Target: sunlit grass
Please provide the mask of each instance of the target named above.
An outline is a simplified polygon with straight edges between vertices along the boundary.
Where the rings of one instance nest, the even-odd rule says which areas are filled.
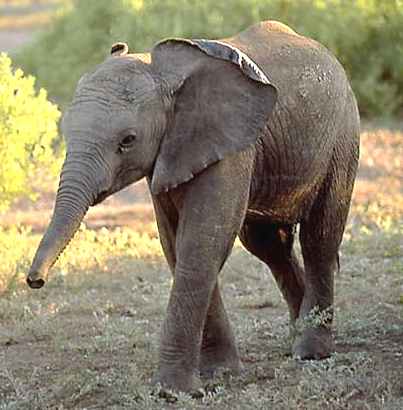
[[[136,260],[158,260],[164,257],[154,225],[150,226],[139,221],[137,230],[129,228],[113,228],[89,229],[83,224],[73,240],[57,262],[53,270],[55,275],[67,275],[76,271],[84,272],[95,269],[106,271],[110,268],[109,262],[120,257],[126,257]],[[403,244],[399,239],[403,238],[403,220],[391,210],[382,206],[377,202],[354,206],[350,221],[346,228],[345,239],[345,247],[359,246],[362,242],[366,243],[369,237],[385,246],[385,253],[403,253]],[[21,227],[0,228],[0,291],[13,288],[24,283],[24,279],[42,235],[38,233],[32,233],[29,227],[19,226]],[[239,241],[236,246],[240,246]]]
[[[158,259],[162,257],[162,252],[159,240],[155,235],[151,236],[147,233],[140,233],[130,229],[117,228],[113,229],[103,228],[97,231],[88,229],[83,225],[67,249],[60,257],[54,270],[56,275],[67,275],[72,272],[78,271],[83,272],[96,269],[103,271],[109,270],[111,260],[124,256],[132,259],[145,261]],[[42,235],[31,233],[30,229],[25,227],[5,229],[0,227],[0,273],[0,292],[13,289],[18,285],[23,284],[35,251]]]

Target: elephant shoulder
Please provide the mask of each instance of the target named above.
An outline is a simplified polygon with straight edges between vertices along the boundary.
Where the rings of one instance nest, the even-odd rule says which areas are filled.
[[[299,35],[298,33],[291,28],[285,24],[278,21],[272,20],[267,20],[258,23],[250,27],[248,30],[255,31],[260,31],[273,32],[284,33],[292,35]]]
[[[284,37],[288,38],[288,42],[289,40],[299,38],[305,38],[299,34],[291,28],[283,23],[273,20],[268,20],[266,21],[259,22],[247,28],[232,38],[233,40],[237,39],[246,43],[258,43],[263,40],[264,41],[275,41]]]
[[[340,65],[330,51],[324,46],[315,40],[297,33],[292,29],[286,25],[280,22],[272,20],[267,20],[253,25],[236,35],[223,41],[238,49],[250,57],[262,70],[275,85],[281,85],[282,81],[287,88],[292,83],[300,81],[306,71],[321,70],[335,70],[341,73]]]
[[[233,37],[222,40],[233,44],[247,48],[252,52],[259,54],[263,52],[267,55],[273,55],[292,52],[296,50],[300,50],[304,52],[321,52],[325,51],[323,46],[316,41],[308,37],[301,35],[285,24],[274,20],[267,20],[255,24],[247,28]]]

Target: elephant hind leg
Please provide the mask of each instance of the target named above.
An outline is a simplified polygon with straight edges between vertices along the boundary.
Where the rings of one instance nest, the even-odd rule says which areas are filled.
[[[304,273],[293,250],[294,228],[292,225],[284,225],[274,224],[259,220],[246,219],[240,234],[241,241],[250,252],[268,265],[288,305],[292,325],[298,317],[300,308],[304,293]]]
[[[235,373],[239,372],[241,368],[241,364],[239,359],[239,355],[234,336],[222,299],[218,283],[217,283],[213,291],[205,323],[204,325],[199,368],[200,372],[203,377],[211,377],[218,369],[223,368],[228,369]]]
[[[338,265],[338,250],[341,243],[349,209],[357,161],[353,158],[346,168],[337,167],[337,157],[334,157],[329,172],[307,218],[301,222],[300,238],[305,270],[305,292],[300,311],[300,316],[303,326],[301,333],[294,344],[293,351],[294,355],[304,359],[320,359],[328,357],[334,350],[334,346],[331,328],[333,317],[334,279],[334,272]]]

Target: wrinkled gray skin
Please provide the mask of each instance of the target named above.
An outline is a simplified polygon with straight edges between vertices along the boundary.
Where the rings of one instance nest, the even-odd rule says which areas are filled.
[[[44,284],[49,270],[78,228],[88,208],[128,185],[146,176],[152,194],[162,245],[174,279],[161,336],[159,367],[156,379],[163,385],[176,390],[189,391],[198,387],[200,373],[210,375],[219,367],[240,370],[239,355],[217,283],[218,275],[231,250],[237,234],[248,250],[269,266],[288,305],[292,323],[314,311],[327,317],[323,324],[308,326],[294,338],[293,354],[304,359],[328,357],[334,349],[331,332],[333,296],[333,273],[338,264],[338,251],[345,225],[358,161],[359,143],[359,118],[356,103],[342,67],[326,49],[314,41],[298,35],[281,23],[262,22],[234,37],[218,42],[179,40],[167,40],[160,43],[148,55],[128,54],[123,44],[112,48],[112,56],[80,80],[73,102],[64,117],[63,128],[67,143],[67,153],[61,176],[53,217],[38,249],[27,280],[31,287],[38,288]],[[293,250],[294,232],[299,223],[304,268],[299,265]]]

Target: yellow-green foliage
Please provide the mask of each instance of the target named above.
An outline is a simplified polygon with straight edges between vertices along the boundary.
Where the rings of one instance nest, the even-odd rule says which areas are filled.
[[[4,52],[0,56],[0,211],[5,210],[16,197],[23,195],[32,195],[32,189],[27,180],[40,167],[53,167],[55,162],[52,150],[52,143],[57,135],[57,124],[60,114],[56,106],[47,100],[47,92],[43,89],[36,93],[34,86],[35,80],[32,76],[25,76],[20,69],[13,71],[11,59]]]

